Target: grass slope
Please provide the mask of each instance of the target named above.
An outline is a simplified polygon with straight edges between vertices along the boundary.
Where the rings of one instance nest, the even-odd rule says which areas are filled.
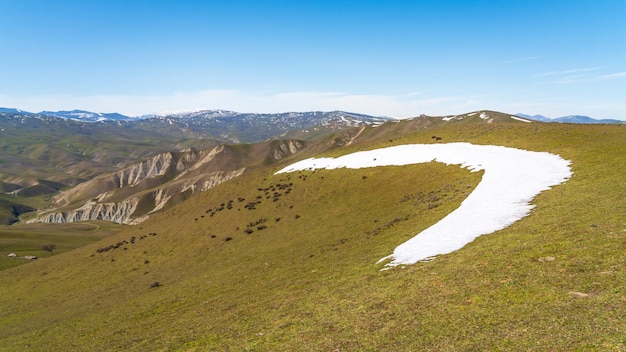
[[[626,348],[625,298],[626,192],[623,181],[625,126],[586,126],[509,123],[447,125],[400,136],[402,121],[387,131],[384,127],[362,130],[360,139],[332,154],[404,143],[431,143],[433,133],[442,138],[440,142],[464,141],[554,152],[572,161],[574,176],[566,183],[536,196],[534,213],[504,230],[479,238],[461,250],[428,262],[381,272],[375,262],[392,251],[394,247],[440,219],[457,206],[481,179],[478,173],[436,163],[387,168],[307,172],[273,176],[274,169],[258,171],[233,180],[197,196],[147,222],[80,249],[0,272],[0,350],[17,350],[28,346],[35,350],[256,350],[260,351],[323,350],[453,351],[468,350],[617,350]]]
[[[70,224],[22,224],[10,226],[0,225],[0,270],[27,263],[24,259],[7,257],[11,253],[15,253],[18,257],[27,256],[36,256],[40,258],[48,257],[53,254],[42,249],[44,245],[55,244],[54,254],[58,254],[72,250],[100,240],[122,230],[124,226],[107,222],[93,221]]]

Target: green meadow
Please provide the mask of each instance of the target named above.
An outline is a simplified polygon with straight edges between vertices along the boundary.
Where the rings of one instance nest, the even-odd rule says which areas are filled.
[[[100,240],[122,230],[124,226],[108,222],[91,221],[78,223],[60,224],[24,224],[9,226],[0,224],[0,270],[31,262],[19,257],[30,256],[35,256],[39,258],[44,258],[69,251]],[[44,245],[54,245],[54,250],[50,252],[43,249]],[[12,253],[16,254],[16,257],[8,257]]]
[[[362,131],[345,146],[320,155],[337,155],[400,144],[460,142],[490,144],[555,153],[572,162],[573,178],[535,197],[533,213],[503,230],[480,237],[460,250],[426,262],[384,270],[378,260],[392,253],[395,247],[436,222],[455,209],[480,181],[481,173],[437,163],[352,170],[322,170],[273,175],[296,158],[257,169],[196,196],[136,226],[107,227],[103,224],[75,224],[82,229],[43,226],[31,232],[21,225],[2,228],[1,264],[7,251],[30,251],[44,258],[0,271],[0,351],[34,350],[39,351],[371,351],[580,350],[617,351],[626,350],[626,185],[625,181],[626,126],[506,123],[458,124],[424,126],[414,121],[404,121]],[[40,250],[42,243],[57,243],[54,255]]]

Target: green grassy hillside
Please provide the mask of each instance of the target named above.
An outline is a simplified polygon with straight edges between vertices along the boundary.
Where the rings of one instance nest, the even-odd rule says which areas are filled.
[[[338,170],[272,175],[285,164],[269,167],[226,182],[138,225],[84,247],[0,272],[0,350],[72,350],[76,351],[145,350],[287,351],[362,350],[398,351],[521,350],[618,350],[626,348],[625,258],[626,240],[626,189],[623,181],[626,126],[592,126],[513,123],[449,124],[427,128],[414,120],[344,134],[346,147],[334,149],[333,155],[405,143],[438,143],[464,141],[479,144],[493,144],[554,153],[572,161],[573,178],[534,198],[534,213],[506,229],[479,238],[462,249],[429,262],[382,271],[376,261],[392,252],[395,247],[455,209],[480,180],[481,174],[437,163],[358,170]]]
[[[36,256],[41,259],[72,250],[100,240],[122,230],[124,226],[108,222],[96,221],[87,222],[68,224],[21,224],[12,226],[0,225],[0,270],[28,263],[30,262],[20,257],[26,256]],[[51,253],[41,248],[49,244],[54,245],[54,249]],[[8,257],[10,253],[15,253],[17,257]]]

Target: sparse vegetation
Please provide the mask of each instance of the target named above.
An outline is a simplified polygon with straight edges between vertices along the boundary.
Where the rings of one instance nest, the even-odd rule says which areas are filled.
[[[54,253],[52,252],[56,249],[56,245],[54,244],[47,244],[43,246],[42,245],[42,250],[49,252],[52,256]]]

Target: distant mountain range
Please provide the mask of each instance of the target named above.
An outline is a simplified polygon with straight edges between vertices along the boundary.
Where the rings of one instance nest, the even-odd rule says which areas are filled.
[[[58,111],[43,111],[35,113],[13,108],[0,108],[0,113],[6,113],[23,115],[52,117],[84,122],[129,121],[135,121],[158,118],[162,120],[167,119],[171,121],[180,123],[184,121],[202,120],[206,122],[194,121],[187,127],[198,127],[198,125],[206,124],[207,119],[216,119],[221,122],[245,121],[252,119],[272,123],[287,124],[289,128],[304,128],[305,126],[318,125],[340,124],[353,127],[365,125],[380,124],[394,119],[390,117],[378,117],[341,111],[323,112],[252,113],[243,113],[219,109],[194,111],[165,114],[150,114],[139,116],[129,116],[117,113],[99,113],[82,110]],[[554,118],[549,118],[540,114],[532,115],[517,112],[516,116],[536,121],[545,122],[588,124],[622,124],[626,121],[614,119],[598,119],[581,115],[571,115]]]
[[[302,138],[303,133],[312,138],[346,128],[381,124],[394,119],[340,111],[323,112],[319,111],[305,112],[270,113],[242,113],[224,110],[205,110],[159,115],[145,115],[137,117],[132,117],[116,113],[98,113],[81,110],[61,111],[43,111],[36,114],[18,109],[0,108],[0,117],[7,119],[25,119],[36,120],[41,123],[52,124],[64,122],[86,123],[81,129],[123,128],[128,129],[145,130],[160,134],[183,136],[189,138],[211,138],[225,142],[238,143],[255,143],[271,138]],[[94,123],[101,123],[106,126],[89,126]]]
[[[560,117],[552,119],[541,115],[530,115],[519,113],[515,115],[532,120],[543,122],[571,123],[580,124],[622,124],[626,123],[626,121],[619,120],[613,119],[595,119],[587,116],[577,115],[572,115]]]
[[[135,120],[139,118],[126,116],[118,113],[98,113],[82,110],[60,111],[42,111],[38,113],[34,113],[12,108],[0,108],[0,113],[18,114],[26,116],[37,116],[35,115],[53,117],[77,121],[90,122],[115,121],[120,121]]]
[[[389,117],[376,117],[368,115],[339,111],[323,112],[319,111],[307,112],[265,113],[243,113],[219,109],[211,110],[203,110],[184,112],[165,114],[151,114],[133,117],[117,113],[100,113],[82,110],[58,111],[43,111],[35,113],[13,108],[4,108],[0,107],[0,113],[18,114],[24,116],[42,116],[60,118],[70,120],[85,122],[126,121],[134,121],[154,118],[189,119],[247,119],[252,118],[275,122],[288,120],[293,123],[302,125],[303,123],[307,125],[311,122],[323,124],[337,122],[350,122],[347,124],[358,125],[362,123],[371,124],[383,123],[394,119]]]
[[[70,111],[59,111],[55,112],[51,111],[43,111],[38,114],[51,117],[55,117],[73,120],[78,121],[89,122],[112,121],[125,121],[137,119],[117,113],[96,113],[87,111],[79,110],[74,110]]]

